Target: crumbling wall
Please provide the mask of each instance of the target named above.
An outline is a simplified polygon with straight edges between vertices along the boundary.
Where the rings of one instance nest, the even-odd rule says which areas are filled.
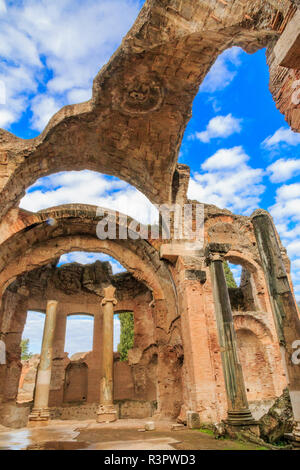
[[[182,404],[181,379],[181,369],[183,358],[180,323],[176,320],[169,329],[165,301],[154,302],[152,293],[145,285],[135,279],[128,273],[123,273],[113,276],[111,271],[107,271],[107,263],[98,263],[94,265],[82,266],[77,264],[65,265],[61,268],[56,268],[56,263],[52,263],[32,271],[14,281],[6,292],[13,296],[21,287],[26,295],[26,304],[29,310],[45,311],[47,299],[56,299],[58,302],[56,328],[54,336],[52,370],[49,403],[51,408],[77,402],[91,404],[99,402],[101,369],[102,322],[101,317],[101,294],[103,283],[112,283],[116,288],[117,303],[116,312],[129,311],[134,312],[134,326],[135,332],[133,349],[129,351],[129,362],[120,362],[119,355],[115,353],[114,370],[114,397],[116,401],[124,401],[148,403],[152,411],[161,400],[160,413],[167,415],[178,416]],[[92,351],[69,358],[64,351],[66,317],[77,312],[83,312],[94,316],[94,338]],[[19,393],[19,401],[32,400],[36,370],[38,360],[24,364]],[[122,404],[123,414],[134,412],[125,410]],[[157,371],[160,362],[160,377]]]

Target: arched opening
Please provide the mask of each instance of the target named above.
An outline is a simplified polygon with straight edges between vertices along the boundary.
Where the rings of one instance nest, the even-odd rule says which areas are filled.
[[[275,395],[272,372],[264,345],[253,331],[247,329],[239,328],[237,332],[238,343],[240,358],[243,366],[244,376],[247,394],[250,402],[268,399],[273,399]]]
[[[142,223],[154,225],[158,223],[158,211],[148,198],[133,186],[115,176],[111,176],[94,171],[86,170],[79,171],[70,171],[55,173],[49,175],[38,179],[34,184],[27,188],[26,193],[19,205],[20,208],[31,212],[36,212],[65,204],[87,204],[99,207],[105,207],[113,211],[119,212],[137,220]]]
[[[89,352],[93,349],[94,316],[82,313],[72,314],[67,315],[66,329],[65,344],[65,351],[70,359],[71,360],[77,360],[79,355],[84,355]]]
[[[64,389],[63,402],[76,404],[81,403],[86,401],[88,392],[88,365],[84,362],[79,362],[79,360],[75,361],[73,358],[73,361],[67,366],[65,374]]]
[[[224,266],[230,300],[233,312],[237,312],[241,311],[246,312],[255,312],[260,308],[254,279],[252,273],[242,266],[225,262]]]
[[[281,394],[286,383],[281,362],[281,357],[278,345],[274,340],[276,333],[268,296],[261,268],[252,260],[250,256],[237,253],[229,252],[226,256],[227,260],[224,266],[236,334],[239,359],[242,367],[248,401],[254,416],[258,419],[270,408],[277,396]],[[275,383],[273,377],[277,377]]]
[[[134,347],[135,337],[135,326],[134,311],[116,311],[114,317],[114,339],[115,337],[114,346],[114,350],[120,354],[120,360],[124,361],[128,360],[128,352]]]
[[[144,283],[137,279],[114,259],[115,266],[114,273],[110,262],[112,256],[122,262],[134,272],[135,256],[132,252],[126,256],[125,246],[120,250],[116,242],[105,243],[101,250],[98,239],[86,254],[82,248],[88,246],[84,237],[81,242],[77,236],[73,251],[70,251],[69,237],[63,251],[57,244],[57,238],[53,246],[54,252],[45,247],[42,253],[47,256],[39,262],[39,268],[23,264],[20,272],[18,268],[4,293],[2,305],[2,317],[6,318],[10,292],[24,305],[24,315],[28,308],[37,311],[42,310],[42,304],[52,297],[58,301],[56,326],[49,403],[50,408],[78,402],[89,406],[99,402],[99,389],[102,339],[101,334],[101,283],[111,283],[115,286],[118,303],[116,319],[126,313],[134,314],[134,341],[128,348],[132,355],[120,361],[120,353],[116,352],[114,369],[115,379],[114,401],[120,404],[120,417],[134,417],[137,412],[139,416],[151,416],[157,406],[158,394],[157,372],[158,354],[155,326],[155,307],[152,300],[157,297],[157,308],[165,308],[159,279],[151,276],[149,290],[147,272],[150,266],[139,272],[143,273]],[[79,314],[86,313],[94,316],[93,347],[81,347],[76,340],[76,351],[72,345],[64,347],[67,316],[75,313]],[[124,404],[129,399],[133,404],[128,412]],[[68,356],[65,352],[85,352],[84,354]],[[78,383],[73,394],[69,384]],[[74,321],[79,325],[82,319],[80,314]],[[95,408],[91,407],[88,413],[95,413]],[[82,264],[85,255],[87,264]],[[111,249],[115,245],[118,251]],[[136,401],[138,409],[133,405]],[[81,391],[75,393],[76,388]],[[174,289],[171,283],[169,288]],[[164,322],[167,316],[163,315]],[[145,263],[140,257],[140,262]],[[36,259],[34,255],[30,259]]]
[[[21,360],[22,366],[18,388],[17,403],[24,403],[33,401],[36,381],[36,376],[39,363],[45,322],[45,312],[31,311],[27,311],[26,320],[22,336],[21,345]]]

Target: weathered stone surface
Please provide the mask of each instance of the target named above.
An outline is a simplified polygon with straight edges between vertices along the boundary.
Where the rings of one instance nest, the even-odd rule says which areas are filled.
[[[3,130],[0,135],[1,191],[0,206],[3,214],[19,200],[24,190],[39,177],[61,170],[89,169],[115,175],[137,187],[155,203],[168,203],[174,200],[173,181],[176,192],[177,179],[176,172],[179,149],[184,131],[191,115],[192,103],[200,84],[220,53],[232,46],[239,46],[250,52],[254,52],[277,40],[281,26],[290,6],[290,1],[247,1],[241,4],[238,0],[233,0],[231,7],[223,3],[204,0],[173,0],[171,5],[159,0],[151,0],[144,5],[137,20],[108,64],[99,72],[94,81],[92,99],[88,102],[65,107],[52,118],[43,133],[35,139],[25,141]],[[281,15],[279,24],[274,24],[274,18],[279,11]]]
[[[199,414],[201,423],[218,423],[227,416],[230,387],[225,388],[224,371],[232,370],[233,363],[243,369],[244,381],[239,370],[238,387],[245,389],[244,403],[263,404],[280,396],[286,383],[267,284],[251,219],[211,205],[204,205],[204,239],[200,249],[187,249],[185,244],[172,239],[122,240],[98,240],[97,225],[101,220],[96,207],[75,204],[43,210],[37,214],[18,209],[18,203],[26,188],[38,178],[58,171],[89,169],[117,176],[142,191],[154,203],[192,204],[194,214],[198,201],[187,201],[189,167],[177,163],[180,146],[198,88],[220,53],[232,46],[239,46],[250,53],[267,46],[271,90],[277,105],[295,132],[300,130],[300,77],[294,53],[290,55],[285,40],[296,21],[298,1],[281,0],[217,2],[205,0],[149,0],[114,56],[95,78],[92,98],[89,102],[63,108],[52,118],[44,132],[35,139],[25,141],[5,131],[0,131],[0,224],[0,338],[5,342],[7,363],[0,365],[0,419],[16,421],[11,403],[15,401],[21,372],[20,343],[28,309],[45,310],[46,300],[55,298],[60,304],[55,335],[50,390],[50,406],[61,416],[70,416],[76,410],[86,416],[99,401],[99,386],[101,375],[101,338],[103,326],[99,304],[108,285],[114,286],[120,311],[133,311],[135,318],[135,342],[127,363],[121,364],[115,354],[113,366],[115,386],[114,398],[119,415],[128,416],[156,411],[156,417],[165,416],[187,421],[187,409]],[[214,297],[214,284],[209,266],[217,257],[243,266],[241,284],[226,303],[231,325],[225,332],[232,338],[237,335],[236,361],[229,354],[227,366],[222,370],[223,343],[219,339],[216,317],[218,302]],[[83,357],[69,358],[64,353],[66,311],[72,313],[85,312],[95,317],[94,349]],[[129,272],[114,276],[108,263],[97,263],[91,266],[72,265],[56,268],[57,261],[62,254],[73,251],[103,252],[117,259]],[[286,271],[286,280],[290,283],[290,263],[278,236],[279,248]],[[290,68],[280,66],[277,52],[286,48]],[[132,219],[117,218],[117,233],[127,228]],[[74,388],[74,395],[65,388],[66,370]],[[74,399],[81,399],[78,407],[71,406]],[[204,255],[214,249],[214,258]],[[114,217],[113,211],[106,211],[110,218]],[[61,406],[65,398],[70,406]]]
[[[20,379],[17,399],[18,403],[26,402],[30,402],[33,400],[36,378],[37,370],[40,359],[40,355],[35,353],[30,359],[26,361],[22,361],[22,371]]]
[[[283,395],[277,399],[273,406],[270,409],[259,421],[259,426],[262,438],[271,443],[282,440],[285,433],[291,433],[293,429],[293,415],[291,403],[289,393],[287,389],[285,389]]]
[[[147,431],[151,431],[155,430],[155,423],[153,422],[146,422],[145,425],[145,430]]]
[[[199,429],[201,424],[200,423],[200,418],[199,413],[197,413],[189,411],[188,413],[187,411],[187,425],[189,429]]]

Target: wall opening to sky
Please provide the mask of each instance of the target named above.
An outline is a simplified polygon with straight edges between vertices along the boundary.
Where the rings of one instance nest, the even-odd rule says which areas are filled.
[[[92,351],[93,347],[94,318],[95,317],[83,313],[79,313],[81,314],[68,315],[67,320],[66,326],[65,349],[64,349],[70,358],[77,353],[83,353],[87,352]]]
[[[84,315],[69,316],[67,320],[67,331],[65,345],[65,351],[71,355],[77,352],[87,352],[92,350],[93,342],[93,330],[94,318],[81,313]],[[40,354],[45,320],[45,313],[32,311],[28,311],[27,318],[23,332],[22,339],[29,339],[29,351],[33,354]],[[61,256],[57,266],[59,267],[67,264],[78,263],[83,265],[95,263],[98,260],[102,262],[109,262],[111,266],[113,275],[127,271],[127,270],[115,259],[106,254],[101,253],[79,252],[71,252]],[[120,324],[118,315],[115,315],[114,322],[114,349],[116,352],[120,339]]]
[[[269,71],[266,61],[266,49],[261,50],[254,54],[248,54],[238,47],[234,47],[221,54],[201,85],[193,105],[193,115],[186,129],[180,153],[179,162],[191,166],[191,176],[188,194],[190,199],[228,209],[237,214],[249,216],[256,208],[263,208],[271,213],[282,240],[292,261],[292,275],[296,297],[300,299],[300,134],[293,132],[277,108],[269,89]]]
[[[33,354],[40,354],[41,350],[46,314],[44,313],[32,311],[28,311],[25,326],[23,331],[22,340],[29,339],[29,352]]]
[[[228,273],[228,269],[225,265],[225,272],[232,311],[236,313],[239,312],[253,312],[259,310],[260,305],[258,299],[257,290],[253,276],[246,268],[238,264],[227,263],[230,270]]]
[[[154,224],[158,223],[158,212],[155,206],[151,203],[147,197],[131,185],[116,177],[105,175],[98,172],[87,170],[75,171],[61,172],[40,178],[31,186],[27,190],[25,195],[20,202],[20,208],[33,212],[49,208],[66,204],[87,204],[108,209],[117,211],[129,216],[142,223],[147,224]]]
[[[104,262],[109,262],[112,268],[113,274],[121,273],[127,270],[114,258],[108,255],[103,253],[83,252],[70,252],[72,253],[67,253],[61,256],[59,261],[57,265],[59,267],[65,265],[65,264],[78,263],[83,265],[88,264],[92,264],[97,261]]]
[[[233,264],[232,263],[228,263],[228,265],[233,275],[233,277],[236,283],[237,287],[239,287],[240,286],[242,270],[242,266]]]

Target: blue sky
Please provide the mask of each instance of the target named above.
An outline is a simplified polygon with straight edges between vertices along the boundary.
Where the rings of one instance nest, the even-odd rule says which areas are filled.
[[[75,315],[68,317],[66,329],[65,350],[69,355],[69,357],[78,352],[87,352],[92,350],[93,342],[93,335],[94,321],[93,317],[85,315]],[[23,338],[30,338],[30,351],[35,354],[39,354],[41,350],[42,338],[45,319],[45,314],[33,311],[29,311],[27,315],[27,319],[23,334]],[[117,351],[117,348],[120,341],[120,325],[119,316],[115,314],[114,321],[114,351]]]
[[[187,128],[178,161],[190,165],[192,174],[188,196],[201,202],[214,204],[241,214],[250,215],[258,206],[269,210],[273,216],[283,241],[292,260],[292,270],[296,296],[300,300],[300,157],[300,135],[292,132],[276,107],[268,88],[269,75],[264,50],[250,56],[238,48],[233,48],[221,55],[201,86],[193,107],[193,116]],[[33,138],[42,131],[51,116],[64,105],[90,99],[93,78],[114,52],[133,23],[143,2],[135,0],[62,0],[55,2],[44,0],[0,1],[0,126],[23,138]],[[118,179],[87,171],[51,175],[36,182],[27,192],[19,206],[33,211],[59,204],[77,202],[95,204],[119,210],[143,221],[148,221],[152,208],[148,200],[134,188]],[[74,254],[65,261],[84,260],[84,254]],[[115,263],[114,272],[119,268]]]

